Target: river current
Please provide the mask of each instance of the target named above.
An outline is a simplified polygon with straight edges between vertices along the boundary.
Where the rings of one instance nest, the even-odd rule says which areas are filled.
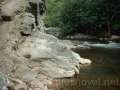
[[[78,49],[76,50],[75,51],[80,54],[81,57],[88,58],[92,60],[92,64],[90,65],[81,65],[80,74],[75,76],[76,77],[71,78],[63,79],[59,82],[61,82],[60,88],[61,86],[60,90],[120,90],[120,44],[118,43],[100,44],[102,43],[87,43],[87,45],[85,41],[84,45],[91,48]]]

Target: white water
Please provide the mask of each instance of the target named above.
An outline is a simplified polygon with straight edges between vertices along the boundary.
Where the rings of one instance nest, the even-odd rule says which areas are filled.
[[[120,43],[111,42],[107,44],[99,43],[97,43],[93,44],[95,43],[84,42],[83,45],[86,46],[94,48],[102,48],[115,49],[120,49]]]

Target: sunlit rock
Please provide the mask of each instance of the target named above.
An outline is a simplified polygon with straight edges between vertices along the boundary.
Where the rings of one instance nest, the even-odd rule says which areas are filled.
[[[91,60],[82,58],[80,60],[80,64],[91,64],[92,63]]]

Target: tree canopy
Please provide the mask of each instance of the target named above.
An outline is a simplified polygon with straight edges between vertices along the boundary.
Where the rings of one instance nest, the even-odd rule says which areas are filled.
[[[120,0],[47,0],[47,15],[45,20],[46,26],[55,26],[62,28],[64,35],[73,33],[78,32],[79,32],[96,35],[102,35],[110,38],[111,34],[119,34],[116,32],[120,32]]]

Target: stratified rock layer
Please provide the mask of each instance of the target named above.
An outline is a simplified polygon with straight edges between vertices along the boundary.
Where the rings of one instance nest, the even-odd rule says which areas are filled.
[[[79,73],[79,66],[80,62],[82,64],[91,63],[91,61],[82,58],[76,53],[70,50],[71,45],[68,44],[70,43],[64,43],[64,41],[62,41],[51,35],[43,33],[44,29],[44,24],[42,20],[42,10],[44,10],[43,6],[44,2],[44,0],[4,0],[7,1],[3,3],[1,7],[1,16],[0,35],[0,71],[4,73],[8,76],[8,88],[14,90],[48,90],[47,85],[52,83],[52,79],[56,78],[71,77],[76,73]],[[7,20],[5,20],[7,16],[8,17]],[[34,4],[36,8],[32,8],[34,7]],[[11,7],[11,6],[15,6],[16,7]],[[32,10],[34,11],[29,11]]]

